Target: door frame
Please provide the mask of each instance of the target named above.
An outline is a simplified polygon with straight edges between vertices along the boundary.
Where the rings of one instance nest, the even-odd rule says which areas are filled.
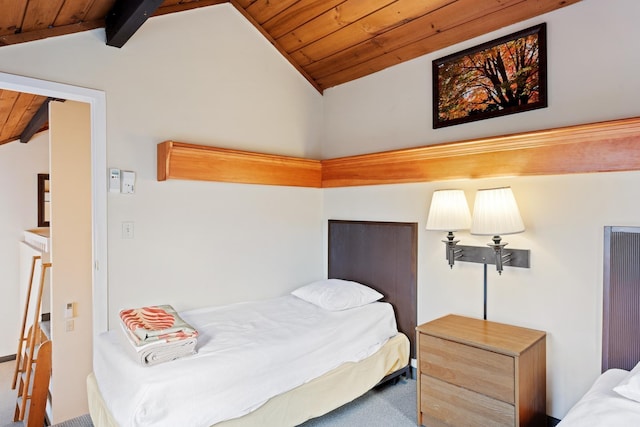
[[[91,117],[92,201],[92,259],[93,263],[92,292],[92,308],[93,336],[108,330],[107,233],[107,179],[106,140],[106,97],[103,91],[85,88],[27,77],[0,72],[0,89],[16,91],[82,102],[90,104]]]

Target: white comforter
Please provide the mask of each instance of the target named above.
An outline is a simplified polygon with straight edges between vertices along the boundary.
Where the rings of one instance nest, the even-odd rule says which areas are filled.
[[[197,354],[156,366],[143,367],[127,354],[115,330],[99,336],[95,345],[94,370],[99,388],[112,414],[120,426],[209,426],[221,421],[241,416],[259,407],[271,397],[292,389],[346,362],[362,360],[377,351],[397,330],[393,309],[389,304],[377,302],[353,309],[335,312],[326,311],[291,295],[274,299],[180,312],[183,319],[199,331]]]
[[[617,369],[611,369],[604,372],[594,383],[590,389],[572,408],[558,425],[558,427],[623,427],[640,426],[640,403],[634,401],[621,396],[612,389],[628,374],[628,371]]]

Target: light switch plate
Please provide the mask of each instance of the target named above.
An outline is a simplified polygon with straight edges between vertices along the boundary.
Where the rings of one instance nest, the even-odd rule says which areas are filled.
[[[66,319],[73,318],[74,316],[74,303],[72,302],[70,303],[66,303],[65,305],[65,309],[64,316]]]

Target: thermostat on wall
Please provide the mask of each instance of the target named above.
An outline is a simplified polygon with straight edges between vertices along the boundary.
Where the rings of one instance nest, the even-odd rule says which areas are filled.
[[[120,191],[120,170],[115,168],[110,168],[109,171],[109,192],[119,193]]]

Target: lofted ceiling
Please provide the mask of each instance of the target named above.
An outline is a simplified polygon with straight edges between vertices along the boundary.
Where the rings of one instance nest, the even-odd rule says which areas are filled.
[[[328,88],[363,77],[386,68],[466,40],[580,1],[576,0],[93,0],[0,0],[0,47],[99,28],[106,28],[107,45],[120,47],[137,31],[144,31],[144,21],[149,17],[230,2],[320,93]],[[0,144],[19,139],[26,124],[46,102],[46,98],[0,90]]]

